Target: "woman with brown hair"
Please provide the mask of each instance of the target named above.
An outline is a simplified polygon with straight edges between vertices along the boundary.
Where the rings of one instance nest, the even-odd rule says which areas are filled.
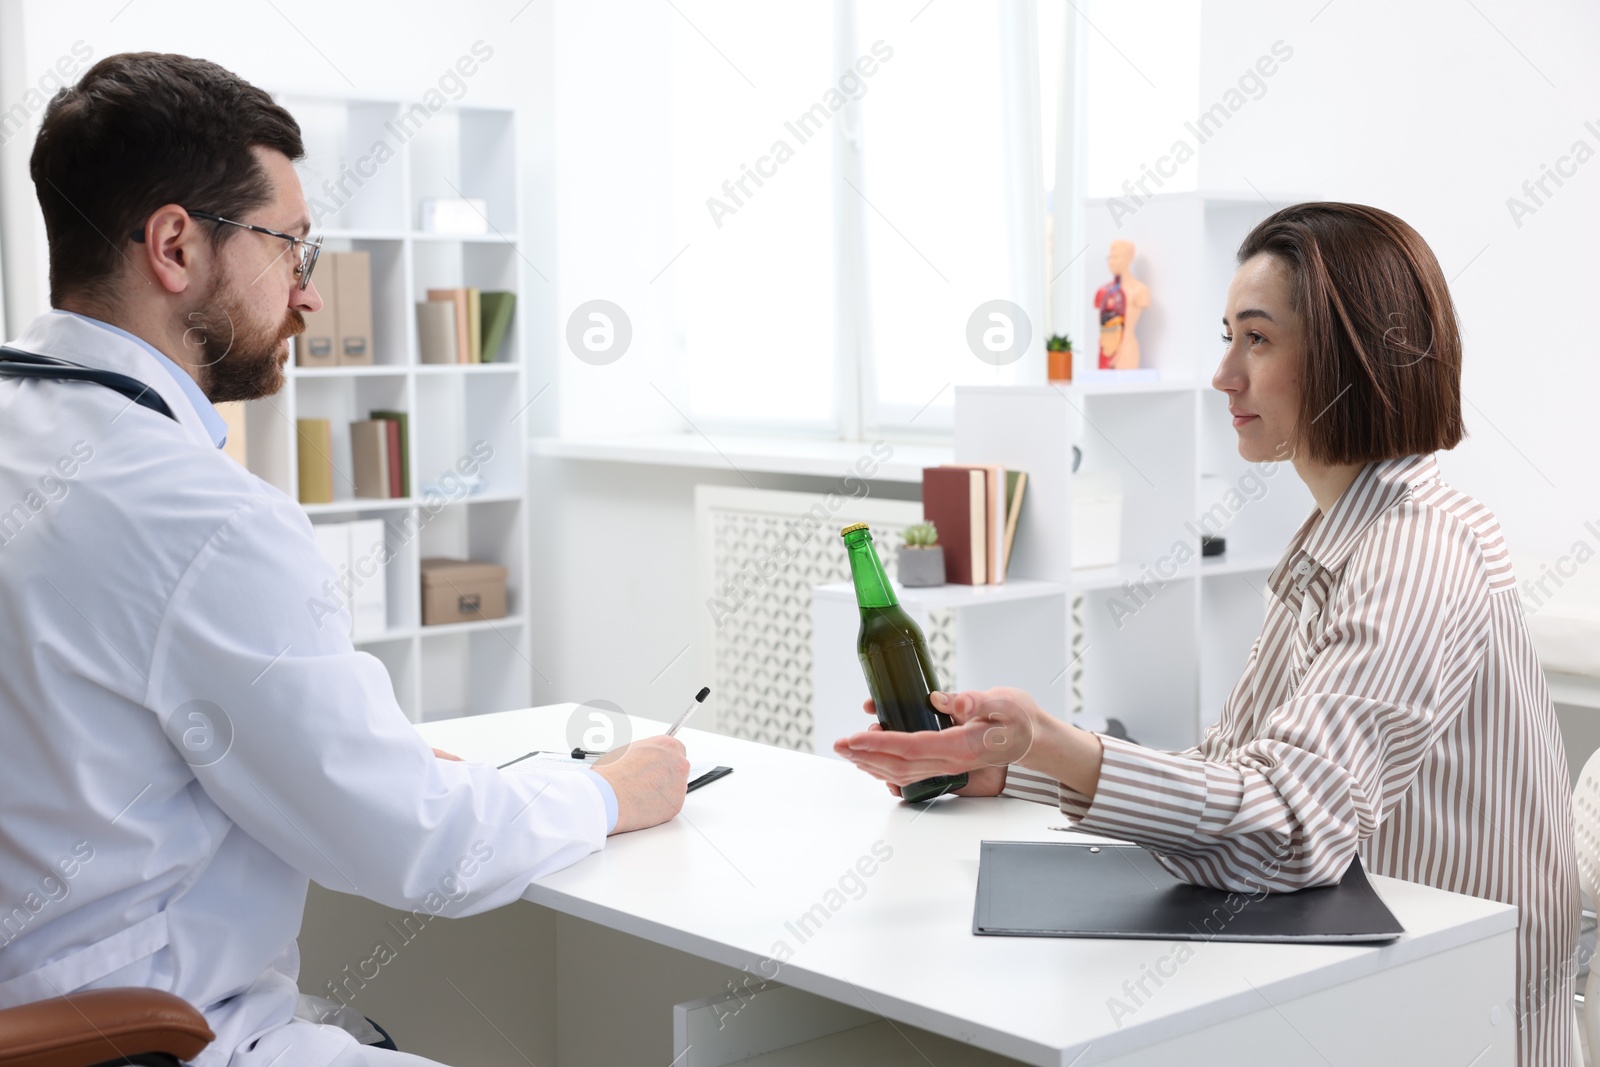
[[[1567,764],[1550,697],[1528,634],[1500,526],[1486,507],[1442,482],[1432,453],[1461,441],[1460,337],[1446,281],[1431,250],[1413,228],[1388,212],[1353,204],[1307,203],[1281,210],[1260,223],[1242,243],[1223,318],[1225,350],[1212,384],[1227,395],[1241,455],[1252,462],[1288,459],[1317,502],[1270,576],[1266,621],[1218,721],[1195,748],[1172,754],[1084,731],[1044,713],[1027,693],[1010,688],[932,697],[958,724],[939,733],[899,734],[873,729],[836,742],[835,750],[892,787],[940,774],[969,773],[965,795],[1008,795],[1055,805],[1082,830],[1139,842],[1185,881],[1236,891],[1284,891],[1336,883],[1357,854],[1368,871],[1518,905],[1517,1004],[1519,1065],[1569,1065],[1579,910]]]

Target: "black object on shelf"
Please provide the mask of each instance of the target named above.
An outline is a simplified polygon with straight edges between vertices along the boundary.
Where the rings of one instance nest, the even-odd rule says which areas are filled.
[[[1202,535],[1201,540],[1201,557],[1214,557],[1223,555],[1226,550],[1226,539],[1220,536]]]

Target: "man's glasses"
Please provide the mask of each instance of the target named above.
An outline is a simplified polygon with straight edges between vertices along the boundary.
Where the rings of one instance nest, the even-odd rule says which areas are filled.
[[[239,222],[212,213],[185,209],[191,217],[234,226],[275,237],[287,241],[296,252],[299,260],[295,273],[299,286],[303,290],[309,287],[309,282],[323,244],[323,238],[306,239],[255,225]],[[145,237],[142,230],[133,235],[133,240],[143,243]]]

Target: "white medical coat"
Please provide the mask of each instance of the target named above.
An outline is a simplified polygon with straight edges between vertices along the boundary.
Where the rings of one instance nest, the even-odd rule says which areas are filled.
[[[515,901],[532,881],[602,847],[608,827],[605,798],[591,777],[519,764],[516,772],[436,759],[398,707],[384,665],[352,647],[345,612],[327,618],[324,582],[334,577],[298,504],[218,451],[179,385],[142,346],[62,312],[40,316],[12,346],[130,375],[161,395],[177,422],[98,384],[0,378],[0,741],[6,785],[0,792],[0,1009],[87,988],[146,986],[169,990],[202,1010],[218,1038],[195,1062],[203,1067],[281,1063],[322,1066],[350,1049],[353,1039],[334,1026],[289,1025],[297,1004],[298,935],[309,880],[394,907],[457,917]]]

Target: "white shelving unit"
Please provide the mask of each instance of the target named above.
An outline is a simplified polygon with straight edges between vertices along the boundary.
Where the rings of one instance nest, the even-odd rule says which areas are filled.
[[[1001,464],[1030,473],[1008,583],[1040,595],[994,598],[994,587],[945,587],[938,606],[957,609],[957,677],[962,688],[1042,684],[1041,705],[1059,714],[1064,704],[1060,671],[1081,669],[1084,713],[1119,718],[1137,741],[1168,749],[1188,747],[1218,716],[1264,620],[1266,579],[1294,531],[1315,505],[1287,463],[1260,470],[1240,459],[1224,396],[1209,385],[1220,352],[1220,320],[1235,250],[1251,226],[1275,209],[1261,199],[1176,194],[1152,199],[1116,229],[1102,201],[1087,204],[1087,239],[1098,250],[1120,237],[1136,242],[1134,273],[1149,285],[1155,302],[1139,325],[1144,365],[1160,369],[1160,381],[956,388],[954,461]],[[1113,566],[1073,569],[1073,444],[1082,450],[1081,472],[1110,473],[1121,482],[1120,562]],[[826,613],[849,631],[851,656],[845,658],[843,637],[821,632],[826,606],[849,590],[824,586],[817,589],[816,714],[844,705],[863,684],[853,656],[854,620],[839,612]],[[1203,559],[1198,555],[1201,530],[1226,537],[1226,555]],[[1081,597],[1082,634],[1075,634],[1069,604]],[[903,602],[917,615],[919,591],[908,591]],[[1098,326],[1084,324],[1077,335],[1094,339]],[[1079,350],[1093,360],[1092,340]]]
[[[391,561],[387,568],[388,631],[358,644],[388,668],[399,702],[413,722],[526,707],[531,699],[528,599],[527,460],[519,417],[527,394],[524,261],[516,245],[515,113],[507,107],[446,107],[435,113],[397,101],[278,95],[300,123],[308,150],[301,177],[325,251],[367,251],[372,263],[374,365],[307,369],[290,362],[284,391],[246,406],[249,468],[298,499],[295,420],[324,417],[331,421],[335,501],[304,506],[313,523],[382,518]],[[418,362],[414,307],[430,289],[462,286],[516,292],[518,305],[498,363],[424,366]],[[493,561],[508,567],[508,618],[451,625],[421,626],[420,560],[434,555]],[[379,408],[408,411],[412,498],[397,500],[354,498],[348,424]],[[484,197],[491,232],[484,236],[450,236],[416,231],[422,198]],[[471,495],[448,484],[426,497],[422,490],[464,461],[477,464],[484,490]]]
[[[1027,544],[1051,543],[1058,551],[1047,554],[1020,551],[1012,574],[1063,581],[1082,598],[1080,648],[1085,713],[1119,718],[1138,741],[1164,748],[1188,747],[1219,715],[1264,620],[1266,580],[1294,531],[1315,505],[1288,463],[1257,468],[1240,457],[1224,396],[1210,385],[1221,351],[1221,319],[1237,248],[1252,226],[1294,198],[1181,193],[1154,197],[1116,226],[1103,200],[1086,203],[1086,241],[1097,251],[1122,238],[1137,246],[1133,272],[1150,287],[1154,304],[1138,325],[1144,366],[1160,370],[1159,382],[1122,385],[1093,382],[1021,392],[963,390],[958,393],[956,454],[960,462],[1004,462],[1030,470],[1030,505],[1054,502],[1033,512]],[[1064,418],[1070,440],[1082,449],[1082,471],[1113,472],[1124,492],[1119,565],[1085,572],[1071,568],[1071,542],[1053,531],[1072,528],[1071,458],[1058,452],[1059,433],[1042,436],[1037,425]],[[1199,533],[1219,533],[1228,541],[1225,556],[1200,558]],[[1080,326],[1082,356],[1092,361],[1097,322]],[[1194,558],[1178,565],[1178,545],[1186,545]]]

